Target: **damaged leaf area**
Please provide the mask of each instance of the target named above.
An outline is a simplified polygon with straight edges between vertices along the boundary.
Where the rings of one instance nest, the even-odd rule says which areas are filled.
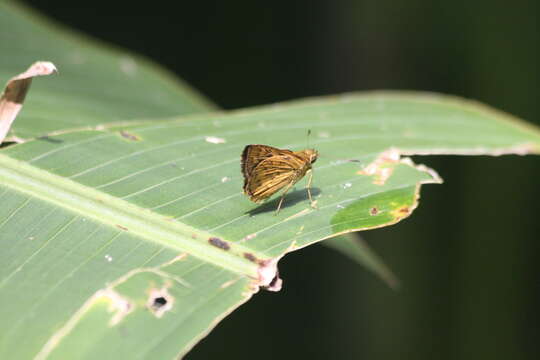
[[[39,76],[44,76],[57,72],[56,67],[50,62],[36,62],[29,67],[26,71],[16,76],[9,80],[4,90],[0,95],[0,144],[3,142],[13,123],[22,107],[33,78]]]
[[[58,329],[41,350],[35,359],[60,359],[80,357],[81,352],[81,344],[85,344],[83,353],[92,354],[88,358],[97,357],[107,358],[111,355],[109,346],[116,348],[115,357],[130,358],[135,354],[158,353],[165,358],[178,358],[180,348],[189,349],[207,330],[208,322],[214,322],[228,313],[238,304],[247,300],[251,293],[248,282],[237,275],[225,272],[216,276],[217,269],[213,269],[187,256],[171,261],[166,265],[153,268],[144,268],[129,272],[105,288],[95,293],[62,327]],[[163,346],[164,339],[158,335],[165,331],[174,342],[176,346]],[[144,329],[144,335],[137,337],[137,329]]]
[[[323,98],[221,114],[207,115],[129,126],[128,135],[137,135],[137,140],[121,135],[116,127],[52,134],[3,149],[0,154],[0,170],[3,206],[0,210],[1,275],[0,316],[12,325],[0,338],[0,357],[65,358],[82,349],[89,358],[115,348],[127,357],[135,352],[146,358],[170,358],[184,354],[225,316],[262,288],[275,292],[287,284],[278,275],[279,260],[289,252],[341,234],[392,225],[410,216],[418,204],[421,184],[442,183],[436,172],[403,156],[420,152],[499,155],[503,153],[539,152],[540,136],[537,130],[500,113],[469,102],[441,96],[418,94],[375,93]],[[318,208],[311,208],[302,180],[289,192],[278,215],[274,215],[279,195],[262,204],[253,204],[241,192],[240,154],[246,143],[269,143],[280,148],[303,149],[305,128],[314,129],[311,144],[321,154],[314,168],[312,192]],[[31,328],[33,343],[19,348],[16,340]],[[386,268],[382,276],[394,287],[396,280]],[[208,134],[228,140],[224,142],[208,142]],[[148,340],[148,326],[155,336]]]
[[[125,358],[133,358],[133,354],[150,354],[146,357],[175,358],[187,351],[223,317],[252,296],[258,289],[258,280],[181,251],[173,245],[167,246],[141,237],[135,226],[130,233],[80,215],[44,200],[2,187],[2,202],[11,211],[1,211],[0,245],[3,250],[0,283],[0,317],[11,327],[2,329],[0,340],[1,358],[31,358],[42,359],[95,358],[96,354],[108,359],[112,348]],[[17,346],[21,332],[27,333],[28,346]]]

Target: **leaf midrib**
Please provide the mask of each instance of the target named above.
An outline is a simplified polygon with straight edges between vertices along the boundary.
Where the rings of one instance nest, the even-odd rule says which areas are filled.
[[[95,221],[109,225],[116,228],[123,227],[131,234],[196,257],[204,261],[225,269],[257,279],[259,265],[246,259],[244,255],[247,251],[259,259],[264,259],[264,255],[252,249],[245,248],[241,245],[229,242],[230,247],[227,251],[212,245],[207,241],[212,237],[218,237],[212,234],[173,220],[156,213],[89,187],[4,155],[0,153],[0,177],[3,185],[68,210]]]

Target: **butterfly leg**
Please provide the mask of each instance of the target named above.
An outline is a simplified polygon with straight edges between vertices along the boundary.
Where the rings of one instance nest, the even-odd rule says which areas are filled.
[[[275,215],[277,215],[279,212],[283,201],[285,196],[290,189],[294,184],[296,182],[292,181],[285,187],[285,188],[280,199]]]
[[[311,186],[313,174],[312,170],[309,170],[309,177],[307,185],[307,189],[308,195],[311,205],[312,208],[316,208],[316,201],[313,201],[311,193]]]

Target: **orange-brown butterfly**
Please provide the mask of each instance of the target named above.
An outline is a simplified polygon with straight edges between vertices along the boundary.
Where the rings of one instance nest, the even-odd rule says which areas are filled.
[[[312,180],[312,164],[318,159],[318,152],[313,149],[309,149],[298,151],[293,151],[285,149],[280,149],[265,145],[247,145],[243,151],[241,159],[241,167],[244,178],[244,193],[249,196],[252,201],[258,203],[268,198],[283,188],[284,189],[275,214],[278,214],[285,196],[292,186],[302,178],[309,172],[309,177],[307,185],[307,190],[311,206],[315,208],[315,203],[312,199],[310,187]]]

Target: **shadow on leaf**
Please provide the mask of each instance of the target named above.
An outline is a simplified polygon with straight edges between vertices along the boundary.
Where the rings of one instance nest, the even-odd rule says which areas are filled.
[[[303,189],[297,190],[287,193],[281,207],[281,210],[295,205],[300,202],[305,201],[307,202],[307,206],[310,206],[307,190],[305,188]],[[276,212],[278,204],[281,198],[281,194],[274,199],[244,213],[253,216],[261,213],[272,212]],[[322,192],[319,188],[311,188],[311,192],[313,199]]]
[[[38,137],[37,139],[40,140],[48,142],[57,144],[58,143],[63,143],[64,141],[59,139],[53,138],[50,137],[45,135],[45,136]]]

